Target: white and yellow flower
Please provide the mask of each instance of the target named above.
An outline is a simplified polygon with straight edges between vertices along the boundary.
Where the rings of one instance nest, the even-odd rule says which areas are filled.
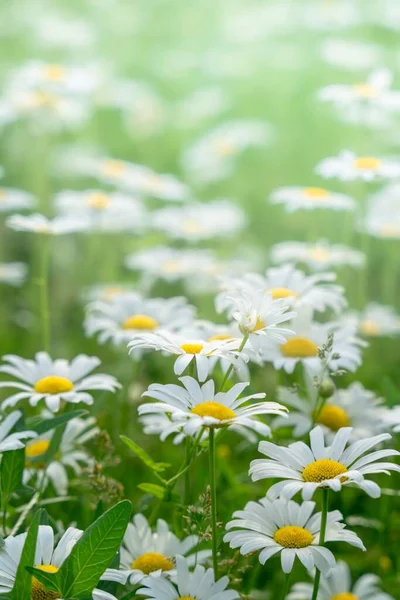
[[[36,202],[35,197],[31,194],[27,192],[13,188],[5,187],[0,187],[0,213],[9,211],[14,210],[21,210],[33,207]]]
[[[337,156],[324,159],[316,166],[316,173],[325,178],[337,178],[343,181],[349,181],[360,180],[369,182],[381,180],[390,180],[400,177],[400,162],[396,159],[370,155],[366,155],[360,156],[348,150],[344,150]]]
[[[100,364],[100,360],[96,357],[90,357],[82,354],[77,356],[70,362],[64,359],[57,359],[53,361],[46,352],[38,352],[33,360],[25,359],[15,355],[3,355],[4,364],[0,365],[0,372],[13,376],[17,381],[0,381],[0,388],[13,388],[20,391],[6,398],[2,405],[4,408],[15,405],[22,400],[28,400],[31,406],[36,406],[42,399],[50,411],[57,412],[63,402],[76,404],[82,402],[88,405],[93,404],[93,398],[89,391],[100,390],[114,392],[121,386],[113,376],[102,374],[88,374]]]
[[[368,338],[392,336],[400,335],[400,315],[396,313],[393,307],[373,302],[371,301],[361,313],[350,312],[347,317],[356,322],[359,333]]]
[[[354,199],[342,193],[332,192],[320,187],[283,187],[276,190],[271,194],[270,198],[271,204],[283,204],[287,212],[294,212],[298,210],[331,209],[340,211],[343,210],[349,210],[354,211],[356,206]]]
[[[20,215],[18,214],[10,216],[6,221],[7,226],[16,231],[32,232],[44,235],[60,235],[87,230],[89,227],[89,222],[85,219],[79,217],[67,216],[57,216],[51,219],[41,214],[37,213],[29,215]]]
[[[0,283],[4,283],[13,286],[21,286],[25,279],[27,274],[28,268],[26,264],[21,262],[12,262],[10,263],[0,263]]]
[[[366,231],[370,235],[382,239],[400,239],[400,214],[398,202],[400,187],[397,183],[385,187],[380,193],[373,195],[369,202],[367,212],[364,219],[360,221],[359,226],[362,231]]]
[[[314,272],[334,267],[350,266],[357,269],[365,266],[365,254],[359,250],[340,244],[330,244],[327,240],[321,239],[314,243],[291,241],[293,242],[281,242],[271,247],[270,254],[272,262],[280,264],[287,263],[301,263],[305,265]]]

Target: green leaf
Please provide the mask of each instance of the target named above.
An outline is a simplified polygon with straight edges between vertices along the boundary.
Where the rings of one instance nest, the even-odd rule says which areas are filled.
[[[121,435],[120,438],[141,461],[147,466],[156,473],[160,473],[170,466],[169,464],[160,462],[155,462],[146,452],[146,451],[139,446],[129,438],[125,436]]]
[[[110,509],[89,527],[75,545],[58,572],[61,588],[61,597],[79,599],[87,597],[93,590],[103,573],[110,565],[121,543],[131,515],[131,503],[126,500],[119,503]]]
[[[37,537],[38,533],[38,529],[42,516],[43,510],[36,511],[36,513],[29,528],[16,574],[15,579],[15,583],[12,592],[12,600],[25,600],[31,598],[32,578],[31,574],[27,571],[26,567],[32,567],[34,563]]]
[[[24,467],[25,465],[25,450],[23,448],[15,450],[4,452],[1,464],[1,488],[3,496],[7,498],[17,489],[21,486]]]
[[[68,423],[71,419],[76,418],[81,418],[88,415],[88,411],[84,410],[76,410],[76,411],[65,413],[54,418],[45,420],[41,417],[36,417],[32,419],[27,422],[27,426],[30,429],[35,431],[38,435],[42,435],[55,428],[61,425]]]
[[[141,490],[157,498],[162,499],[164,498],[166,488],[156,484],[150,483],[142,483],[137,486],[140,490]]]
[[[40,569],[32,567],[26,567],[26,570],[36,579],[43,584],[47,591],[48,590],[58,592],[60,591],[59,586],[58,577],[58,573],[49,573]]]

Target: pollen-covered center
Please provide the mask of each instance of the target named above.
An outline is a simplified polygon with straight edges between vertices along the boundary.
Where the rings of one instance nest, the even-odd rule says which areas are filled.
[[[336,594],[333,596],[332,596],[330,600],[359,600],[359,597],[352,593],[348,592],[344,592],[342,593]]]
[[[307,530],[303,528],[298,526],[289,525],[278,529],[273,536],[275,542],[284,547],[289,548],[303,548],[308,546],[312,544],[314,538],[312,534]]]
[[[320,412],[317,419],[317,423],[324,425],[330,429],[334,431],[338,431],[341,427],[346,427],[350,424],[350,420],[349,416],[346,411],[342,408],[338,406],[332,405],[325,405]]]
[[[183,267],[183,263],[180,261],[171,259],[166,261],[162,264],[162,270],[166,273],[177,273],[181,272]]]
[[[378,323],[371,319],[366,319],[361,323],[360,328],[361,332],[367,335],[372,335],[370,336],[378,335],[380,332],[380,327]]]
[[[200,222],[195,219],[189,219],[184,222],[183,227],[184,232],[188,234],[193,234],[201,232],[203,228]]]
[[[279,299],[291,297],[295,298],[297,296],[296,292],[288,288],[282,287],[278,287],[267,290],[267,293],[271,294],[273,299]]]
[[[182,596],[177,599],[178,600],[195,600],[197,599],[192,596]]]
[[[180,348],[187,354],[198,354],[203,350],[204,346],[202,343],[184,343],[180,345]]]
[[[56,394],[69,392],[73,390],[73,383],[67,378],[59,376],[52,375],[43,378],[37,381],[34,385],[34,389],[37,393],[44,394]]]
[[[110,199],[108,195],[102,192],[93,192],[88,195],[87,200],[88,205],[92,208],[98,210],[103,210],[108,207],[110,203]]]
[[[159,570],[164,571],[169,571],[174,568],[174,564],[171,559],[168,558],[162,554],[157,552],[150,552],[142,555],[135,559],[132,564],[130,568],[139,570],[146,574],[150,574],[151,573]]]
[[[44,468],[44,464],[37,460],[31,460],[33,459],[37,459],[45,454],[49,448],[50,444],[50,440],[40,440],[34,441],[26,445],[25,450],[25,467],[30,468],[35,467],[40,468]]]
[[[225,421],[236,417],[235,412],[231,409],[217,402],[210,401],[208,402],[200,403],[192,408],[191,411],[194,414],[203,417],[211,417],[220,421]]]
[[[306,358],[313,357],[317,356],[318,352],[318,348],[316,344],[311,340],[307,338],[303,337],[292,337],[285,343],[280,346],[282,352],[286,357],[297,358]]]
[[[371,99],[377,97],[379,92],[376,88],[367,83],[362,83],[360,84],[354,84],[353,88],[356,94],[360,97],[367,99]]]
[[[115,160],[108,160],[103,163],[101,170],[104,176],[113,178],[117,178],[121,177],[126,168],[125,164],[121,161]]]
[[[363,170],[378,170],[383,162],[379,159],[374,157],[359,157],[353,161],[353,165],[356,169]]]
[[[319,201],[319,200],[323,200],[327,199],[330,195],[328,191],[322,188],[314,187],[304,188],[303,193],[307,198]]]
[[[326,249],[322,247],[315,246],[315,247],[309,250],[308,255],[311,259],[316,261],[319,262],[323,262],[328,261],[331,255],[330,252]]]
[[[137,314],[129,317],[123,322],[122,327],[124,329],[152,330],[156,329],[158,326],[158,322],[152,317],[147,315],[141,314]]]
[[[61,81],[63,78],[65,74],[65,70],[62,66],[55,64],[48,64],[47,66],[46,64],[44,71],[44,75],[47,80],[54,81]]]
[[[265,328],[266,326],[265,322],[258,316],[256,322],[254,326],[251,330],[251,332],[255,332]]]
[[[224,341],[231,340],[235,339],[234,336],[227,334],[218,334],[211,336],[208,340],[208,342],[220,341]]]
[[[302,473],[303,480],[307,482],[320,482],[337,477],[337,476],[347,472],[347,468],[342,463],[329,459],[321,459],[311,463],[305,467]],[[342,478],[343,482],[346,478]]]
[[[46,590],[43,584],[34,577],[32,577],[32,585],[31,600],[54,600],[60,598],[60,596],[57,592],[51,591]],[[58,570],[58,568],[52,565],[37,565],[34,567],[48,573],[56,573]]]

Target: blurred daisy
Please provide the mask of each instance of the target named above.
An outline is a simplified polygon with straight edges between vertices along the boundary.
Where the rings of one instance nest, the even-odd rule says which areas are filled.
[[[400,433],[400,405],[394,407],[383,412],[383,417],[388,428],[392,429],[395,433]]]
[[[379,450],[368,454],[366,453],[374,447],[392,438],[390,434],[384,433],[356,441],[347,446],[348,441],[352,433],[352,427],[343,427],[339,429],[330,445],[325,446],[323,427],[317,426],[310,433],[310,447],[300,441],[290,444],[287,448],[265,441],[260,442],[259,451],[269,458],[253,460],[250,465],[250,474],[254,482],[263,479],[278,478],[284,480],[272,485],[268,491],[268,497],[274,499],[281,495],[290,500],[297,492],[302,491],[303,500],[310,500],[316,489],[327,487],[336,492],[340,492],[343,485],[355,485],[364,491],[372,498],[378,498],[382,492],[375,482],[365,479],[364,475],[380,473],[389,474],[390,470],[400,472],[400,466],[390,462],[380,462],[383,458],[400,455],[400,453],[392,449]]]
[[[179,126],[187,128],[197,127],[206,121],[212,119],[226,111],[229,107],[231,103],[229,95],[223,88],[216,86],[211,86],[198,89],[191,93],[178,104],[176,108],[176,118]]]
[[[110,340],[115,344],[127,343],[137,334],[156,333],[161,330],[167,329],[172,331],[191,324],[194,316],[194,307],[188,305],[186,299],[182,297],[166,298],[145,298],[134,292],[115,295],[109,302],[94,302],[87,307],[87,314],[84,324],[85,331],[88,336],[98,335],[98,342],[103,343]]]
[[[92,286],[84,291],[83,295],[84,299],[91,302],[98,301],[107,303],[113,300],[118,296],[134,293],[137,288],[137,284],[122,282],[110,282],[108,283],[102,283]]]
[[[156,435],[160,437],[161,441],[165,440],[164,434],[171,425],[171,420],[167,415],[162,413],[158,414],[154,414],[146,414],[138,418],[138,422],[141,424],[144,434],[149,435]],[[187,438],[182,425],[181,429],[175,432],[173,440],[174,445],[179,445]],[[205,432],[201,438],[203,442],[207,437]]]
[[[122,571],[130,583],[135,585],[141,582],[148,581],[147,576],[160,577],[176,575],[175,562],[177,555],[185,556],[187,564],[191,567],[206,561],[211,554],[210,550],[195,550],[201,541],[197,535],[190,535],[181,540],[170,530],[166,521],[158,518],[154,532],[143,514],[136,514],[133,519],[128,525],[120,551]],[[105,573],[105,577],[115,570],[109,568]]]
[[[81,354],[77,356],[70,362],[63,359],[52,360],[46,352],[38,352],[33,360],[25,359],[15,355],[7,355],[3,356],[5,363],[0,366],[0,372],[16,377],[17,381],[0,381],[0,388],[15,388],[20,391],[8,397],[2,404],[3,408],[13,406],[22,400],[29,400],[30,406],[36,406],[42,399],[50,411],[57,412],[62,402],[75,404],[81,402],[89,405],[93,404],[93,398],[88,391],[97,390],[109,391],[114,393],[120,386],[116,379],[111,375],[97,374],[90,375],[88,374],[100,364],[100,360],[96,357],[91,357]]]
[[[306,264],[312,271],[318,271],[332,267],[349,266],[356,268],[360,268],[365,266],[365,254],[360,251],[345,245],[337,244],[331,244],[326,240],[321,239],[315,243],[299,242],[283,242],[276,244],[271,248],[270,255],[272,262],[281,264],[289,262]]]
[[[387,306],[376,303],[369,303],[364,311],[359,315],[355,315],[360,333],[368,337],[380,337],[391,336],[400,334],[400,317],[391,306]]]
[[[96,418],[74,418],[67,423],[56,455],[48,464],[44,458],[49,448],[55,430],[50,431],[38,437],[33,441],[27,444],[25,450],[25,468],[23,478],[25,485],[34,482],[36,489],[45,489],[50,482],[58,496],[65,496],[68,491],[69,481],[68,468],[78,477],[82,476],[83,470],[93,465],[94,460],[82,446],[96,436],[100,431],[96,424]],[[52,415],[43,413],[48,418]]]
[[[18,189],[10,188],[0,187],[0,212],[4,212],[12,210],[21,210],[25,209],[30,208],[34,205],[36,201],[33,195],[27,192]]]
[[[352,39],[328,38],[323,41],[321,49],[321,55],[324,60],[331,65],[351,71],[352,70],[357,71],[371,68],[382,63],[383,55],[382,48],[377,44]]]
[[[36,213],[28,216],[22,215],[11,215],[6,221],[7,226],[16,231],[24,231],[33,232],[45,235],[59,235],[71,233],[88,229],[89,225],[88,221],[78,216],[77,217],[69,216],[57,216],[52,219],[50,219],[41,214]]]
[[[34,29],[35,42],[47,48],[61,48],[68,51],[75,50],[79,53],[84,49],[93,44],[95,38],[95,34],[92,24],[83,19],[73,18],[69,15],[59,13],[58,11],[53,14],[47,12],[41,13],[35,15],[35,19],[31,24]]]
[[[380,579],[374,574],[363,574],[352,586],[351,579],[351,574],[349,566],[344,561],[339,561],[328,574],[321,577],[318,595],[318,600],[394,600],[393,597],[381,591],[379,588]],[[289,600],[309,600],[312,596],[313,588],[313,584],[309,583],[296,583],[286,598]]]
[[[374,156],[358,156],[349,150],[344,150],[336,157],[332,157],[322,160],[316,168],[316,173],[325,178],[337,178],[343,181],[351,181],[355,180],[372,181],[397,178],[400,177],[400,162],[394,159]]]
[[[233,590],[226,589],[230,579],[226,576],[215,581],[213,570],[211,568],[206,570],[202,565],[195,565],[194,571],[190,572],[188,561],[181,556],[176,556],[176,575],[173,583],[165,578],[160,578],[148,577],[143,582],[144,587],[138,590],[137,594],[145,596],[150,600],[192,600],[194,597],[197,600],[234,600],[239,599],[239,594]]]
[[[303,10],[297,13],[298,23],[304,27],[326,32],[339,30],[341,32],[347,28],[353,27],[359,25],[363,20],[363,15],[360,11],[358,5],[349,4],[344,0],[335,0],[334,4],[324,2],[323,4],[312,2],[303,5]]]
[[[158,402],[139,405],[139,415],[150,414],[170,414],[171,422],[170,426],[163,434],[164,439],[170,434],[182,429],[188,435],[198,434],[205,427],[219,428],[224,427],[241,430],[247,428],[261,435],[270,436],[270,428],[256,417],[268,414],[285,415],[287,411],[282,405],[274,402],[253,402],[256,400],[265,398],[265,393],[252,394],[241,398],[242,393],[250,383],[239,383],[235,385],[227,392],[215,392],[215,385],[213,380],[209,380],[201,386],[193,377],[183,377],[179,379],[184,387],[172,384],[163,385],[159,384],[151,384],[148,390],[143,395],[157,400]],[[252,404],[247,404],[252,400]]]
[[[388,191],[387,195],[381,194],[373,196],[370,200],[365,218],[360,222],[359,226],[362,231],[366,231],[371,236],[383,239],[400,239],[400,213],[398,199],[399,186],[393,184],[392,191]],[[396,196],[391,195],[397,191]]]
[[[284,573],[291,573],[296,557],[308,571],[315,567],[319,570],[326,573],[335,565],[335,558],[331,551],[319,544],[319,540],[321,525],[321,513],[315,513],[316,502],[307,501],[299,505],[293,501],[288,501],[283,498],[271,501],[266,497],[257,502],[249,502],[243,510],[237,511],[233,514],[234,520],[229,522],[226,527],[230,531],[224,535],[224,541],[229,543],[231,548],[240,548],[240,553],[244,555],[260,550],[259,560],[262,565],[273,556],[280,553],[281,557],[281,566]],[[338,511],[328,512],[325,542],[345,542],[360,549],[366,550],[360,538],[353,532],[346,530],[342,514]]]
[[[285,419],[277,418],[273,424],[273,428],[286,427],[293,427],[293,434],[296,438],[300,438],[309,432],[315,424],[322,426],[327,441],[331,442],[339,429],[348,426],[352,427],[350,441],[367,438],[387,430],[384,415],[388,410],[382,407],[383,400],[357,382],[353,382],[347,389],[336,389],[333,395],[327,400],[316,417],[315,410],[318,394],[318,388],[312,386],[312,382],[307,377],[307,392],[308,398],[303,397],[295,390],[279,387],[277,397],[280,403],[290,408],[289,416]]]
[[[22,285],[26,277],[27,273],[27,264],[20,262],[13,262],[11,263],[0,263],[0,283],[3,283],[14,286],[18,286]]]
[[[195,142],[184,151],[181,160],[182,167],[189,177],[204,183],[224,179],[231,175],[234,169],[236,157],[246,149],[250,147],[264,147],[270,145],[274,137],[271,126],[263,121],[232,120],[220,125]]]
[[[300,209],[313,210],[319,208],[325,208],[337,210],[355,210],[356,204],[354,200],[350,197],[341,193],[331,192],[325,189],[316,187],[284,187],[276,190],[271,194],[270,201],[274,204],[283,204],[287,212],[294,212]]]
[[[11,432],[14,427],[21,418],[23,414],[19,411],[13,411],[13,412],[4,417],[0,415],[0,453],[25,447],[25,442],[21,441],[23,440],[37,437],[36,432],[27,430]]]
[[[231,201],[227,199],[220,199],[213,202],[203,204],[199,203],[188,204],[181,208],[167,208],[154,212],[152,216],[152,226],[157,230],[162,231],[172,238],[177,239],[183,239],[189,241],[197,241],[216,237],[218,238],[235,234],[243,228],[245,224],[245,216],[242,209]]]

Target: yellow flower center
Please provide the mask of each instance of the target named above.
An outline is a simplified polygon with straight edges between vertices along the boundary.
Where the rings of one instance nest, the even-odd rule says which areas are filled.
[[[29,459],[35,459],[45,454],[50,446],[50,440],[38,440],[30,443],[26,445],[25,450],[25,468],[32,468],[34,467],[39,468],[44,468],[45,464],[38,461],[32,461]]]
[[[182,262],[181,262],[177,260],[172,260],[172,259],[164,262],[162,266],[163,271],[167,273],[179,273],[182,269]]]
[[[64,77],[65,73],[65,71],[63,67],[59,65],[55,64],[49,64],[45,66],[44,74],[45,78],[51,81],[59,81]]]
[[[313,357],[317,356],[318,352],[318,348],[316,344],[311,340],[307,338],[299,337],[294,337],[289,339],[286,343],[280,346],[282,352],[285,356],[293,358],[306,358]]]
[[[39,90],[35,90],[29,95],[28,100],[28,107],[44,107],[55,108],[59,103],[59,98],[53,94]]]
[[[56,592],[46,590],[42,583],[38,581],[35,577],[32,577],[32,587],[31,600],[54,600],[60,598],[59,594]],[[52,565],[37,565],[36,568],[40,570],[44,571],[48,573],[56,573],[59,569]]]
[[[155,330],[158,326],[158,322],[152,317],[147,315],[141,314],[129,316],[123,323],[121,328],[126,329],[151,330]]]
[[[308,546],[312,544],[314,538],[312,534],[307,530],[301,527],[297,526],[288,525],[278,529],[274,534],[273,539],[274,537],[275,542],[284,547],[289,548],[303,548]]]
[[[308,255],[311,259],[316,261],[319,262],[324,262],[330,258],[330,252],[324,248],[316,246],[309,251]]]
[[[110,203],[110,199],[108,195],[104,193],[100,192],[93,192],[88,195],[87,202],[90,207],[97,210],[103,210],[107,208]]]
[[[199,343],[184,343],[183,345],[182,343],[180,347],[185,353],[190,354],[198,354],[203,350],[204,346],[203,344]]]
[[[252,329],[251,328],[251,332],[255,332],[265,328],[266,326],[266,325],[263,320],[259,317],[257,317],[257,319],[256,323]]]
[[[374,336],[374,335],[378,335],[380,332],[380,328],[379,324],[371,319],[366,319],[361,323],[360,328],[363,334]]]
[[[35,391],[40,394],[57,394],[61,393],[70,392],[74,387],[72,382],[68,379],[64,377],[56,376],[47,376],[37,381],[34,386]]]
[[[122,287],[114,286],[115,287],[110,286],[112,287],[108,287],[103,290],[102,295],[104,299],[113,299],[124,291]]]
[[[5,200],[6,196],[6,192],[5,190],[0,188],[0,201],[3,200]]]
[[[400,235],[400,228],[394,224],[385,224],[379,227],[379,234],[383,237],[399,237]]]
[[[132,564],[130,568],[139,570],[146,574],[149,574],[155,571],[161,570],[162,571],[171,571],[174,567],[174,563],[168,558],[162,554],[157,552],[150,552],[142,555],[135,559]]]
[[[322,188],[314,187],[310,187],[303,190],[303,194],[308,198],[318,200],[322,200],[327,199],[330,195],[328,191]]]
[[[192,234],[202,232],[203,228],[199,222],[194,219],[188,219],[188,220],[184,222],[183,227],[184,232],[188,234]]]
[[[378,96],[378,90],[369,84],[365,83],[360,83],[362,84],[354,84],[353,88],[355,92],[358,96],[366,99],[370,99],[374,98]]]
[[[281,287],[276,287],[278,288],[274,288],[267,290],[267,293],[271,294],[273,299],[280,299],[290,297],[297,297],[297,293],[292,290],[287,288]]]
[[[235,412],[231,409],[217,402],[209,401],[197,405],[192,408],[191,411],[194,414],[203,417],[211,417],[216,419],[220,421],[226,421],[230,419],[235,418]]]
[[[233,155],[237,150],[237,148],[235,144],[228,140],[223,138],[221,138],[216,140],[215,145],[215,149],[217,154],[222,157],[227,157]]]
[[[350,423],[350,419],[346,411],[339,406],[329,405],[325,405],[320,412],[317,421],[320,424],[324,425],[334,431],[338,431],[342,427],[347,427]]]
[[[103,163],[102,168],[102,172],[104,176],[113,178],[117,178],[121,177],[126,168],[125,164],[121,161],[115,160],[108,160]]]
[[[356,169],[363,170],[375,170],[379,169],[382,163],[383,162],[379,159],[374,157],[359,157],[353,161],[353,165]]]
[[[227,334],[218,334],[211,336],[208,340],[208,342],[219,341],[223,341],[236,339],[231,335]]]
[[[359,600],[359,597],[349,592],[343,592],[345,593],[340,593],[335,595],[331,597],[331,600]]]
[[[180,597],[176,600],[195,600],[197,599],[191,596],[183,596],[181,597]]]
[[[303,480],[307,482],[321,482],[325,480],[334,478],[337,476],[347,472],[347,468],[342,463],[329,459],[321,459],[311,463],[305,467],[302,473]],[[346,480],[346,478],[341,478],[342,482]]]

